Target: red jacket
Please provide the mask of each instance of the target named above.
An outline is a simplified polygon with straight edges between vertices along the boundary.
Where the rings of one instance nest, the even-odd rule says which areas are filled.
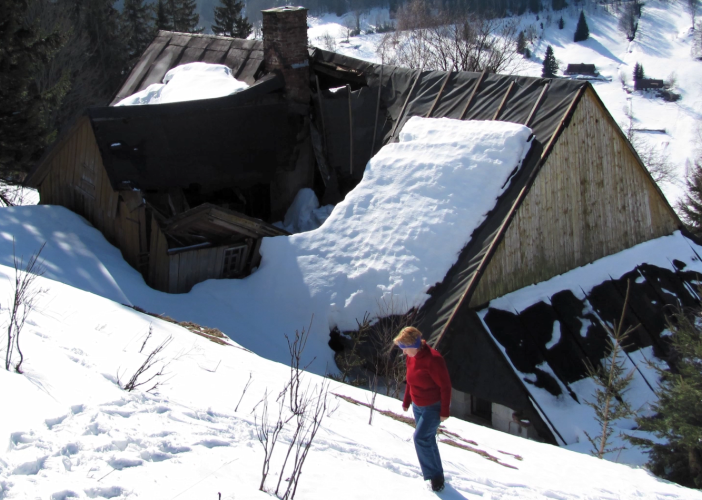
[[[422,346],[416,356],[407,358],[407,383],[402,407],[408,407],[412,401],[418,406],[427,406],[440,401],[441,405],[440,417],[448,417],[451,398],[451,384],[449,374],[445,362],[440,353],[428,346],[424,340]]]

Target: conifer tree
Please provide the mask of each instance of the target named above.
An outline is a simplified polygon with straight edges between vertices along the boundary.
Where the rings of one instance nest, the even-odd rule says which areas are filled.
[[[589,29],[584,15],[584,11],[581,10],[580,14],[574,35],[574,42],[585,41],[589,36]]]
[[[633,78],[634,82],[641,80],[645,78],[644,69],[642,65],[640,63],[636,62],[634,67],[633,74]]]
[[[564,30],[565,23],[562,17],[563,16],[561,16],[558,21],[558,28],[562,30],[563,28]]]
[[[564,9],[567,5],[565,1],[566,0],[552,0],[552,10],[556,11]]]
[[[547,78],[554,78],[558,70],[558,65],[554,53],[552,46],[548,45],[546,51],[543,63],[542,77]]]
[[[533,13],[538,13],[541,9],[541,1],[539,0],[528,0],[529,10]],[[537,19],[538,21],[538,17],[537,15]]]
[[[174,2],[173,17],[174,31],[189,33],[201,33],[205,29],[201,27],[198,28],[199,20],[199,14],[196,12],[197,4],[196,0],[178,0]]]
[[[679,200],[677,208],[683,220],[691,231],[696,234],[702,234],[702,159],[698,159],[688,176],[686,180],[686,192],[683,198]]]
[[[173,31],[173,25],[172,21],[173,17],[171,12],[169,8],[171,4],[163,0],[158,0],[156,7],[156,28],[159,30]]]
[[[27,172],[42,153],[45,146],[55,138],[56,130],[48,118],[52,111],[59,107],[70,85],[70,77],[67,73],[50,88],[41,90],[35,82],[44,66],[50,63],[57,52],[67,40],[68,35],[57,28],[44,29],[27,14],[27,3],[20,0],[7,0],[0,3],[0,178],[10,182],[21,180],[22,174]]]
[[[216,34],[231,37],[245,39],[252,33],[252,26],[248,21],[246,17],[242,15],[243,3],[237,0],[220,0],[220,6],[214,9],[214,23],[211,30]]]
[[[516,44],[517,46],[516,51],[520,54],[524,55],[526,48],[526,39],[523,31],[520,31],[517,40]]]
[[[654,442],[645,438],[626,437],[630,442],[648,449],[650,459],[648,465],[654,474],[687,487],[702,488],[702,361],[702,310],[698,309],[692,314],[679,311],[669,320],[668,328],[672,333],[670,340],[669,369],[664,369],[657,365],[653,365],[660,378],[660,383],[657,391],[658,401],[650,406],[655,415],[637,418],[640,430],[651,432],[663,442]]]
[[[141,56],[143,52],[153,39],[155,35],[156,27],[152,8],[145,4],[144,0],[124,0],[122,15],[122,23],[123,37],[126,44],[128,61],[133,61]]]

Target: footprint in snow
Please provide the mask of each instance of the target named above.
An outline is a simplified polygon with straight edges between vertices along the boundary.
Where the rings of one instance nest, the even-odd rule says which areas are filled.
[[[62,423],[68,416],[69,415],[63,415],[58,417],[46,419],[45,423],[49,429],[49,430],[53,430],[53,427]]]
[[[92,488],[85,490],[86,495],[90,498],[113,498],[121,496],[125,490],[118,486],[113,486],[109,487],[102,487]]]
[[[53,493],[50,498],[52,499],[50,500],[66,500],[70,498],[79,498],[79,494],[73,491],[69,490],[64,490],[62,491]]]
[[[48,457],[44,456],[32,461],[22,464],[18,466],[13,470],[12,475],[35,475],[44,468],[44,465]]]
[[[204,440],[194,444],[197,445],[201,445],[211,449],[211,448],[225,446],[230,446],[230,443],[222,440],[215,439],[211,439],[209,440]]]
[[[169,441],[164,441],[160,443],[159,447],[162,452],[172,454],[177,454],[191,451],[191,448],[187,446],[173,446]]]
[[[114,457],[107,461],[107,462],[113,469],[120,470],[127,468],[139,466],[143,465],[143,460],[139,459],[135,459],[123,457]]]

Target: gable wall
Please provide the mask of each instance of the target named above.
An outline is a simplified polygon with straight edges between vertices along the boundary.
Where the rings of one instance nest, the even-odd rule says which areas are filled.
[[[670,234],[678,228],[680,222],[630,148],[626,140],[592,91],[588,89],[576,108],[569,125],[561,134],[504,236],[471,298],[470,306],[476,306],[510,292],[541,281],[651,239]]]
[[[103,165],[100,153],[95,139],[90,121],[84,117],[78,121],[66,139],[56,146],[50,157],[46,159],[49,165],[41,165],[47,172],[38,187],[41,204],[61,205],[83,216],[105,235],[107,240],[119,247],[128,263],[143,273],[148,265],[145,209],[139,192],[115,192],[112,188]]]

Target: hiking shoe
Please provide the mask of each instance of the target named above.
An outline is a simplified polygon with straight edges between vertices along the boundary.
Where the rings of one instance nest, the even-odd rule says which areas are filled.
[[[440,492],[444,490],[444,478],[442,477],[437,477],[439,478],[435,478],[431,479],[431,483],[432,491],[436,492]]]

